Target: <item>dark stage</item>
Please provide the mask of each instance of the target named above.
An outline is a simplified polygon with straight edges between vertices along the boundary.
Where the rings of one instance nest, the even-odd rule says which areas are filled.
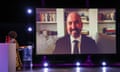
[[[116,67],[74,67],[66,68],[62,67],[64,68],[43,68],[31,69],[33,68],[23,70],[21,71],[16,71],[19,72],[119,72],[120,70],[120,68]]]
[[[23,1],[21,0],[17,0],[19,1],[14,1],[14,5],[12,1],[7,2],[5,1],[1,2],[1,8],[0,17],[1,15],[0,24],[0,43],[6,43],[7,36],[9,31],[16,31],[18,35],[16,39],[18,41],[20,48],[18,49],[19,51],[22,63],[23,63],[22,70],[15,72],[120,72],[120,48],[119,43],[120,39],[119,37],[120,33],[119,29],[120,25],[120,9],[119,2],[115,0],[108,1],[102,0],[98,1],[94,0],[76,0],[78,1],[70,0],[35,0],[37,1],[27,0]],[[60,37],[59,36],[64,36],[62,35],[66,34],[65,29],[66,25],[64,25],[65,21],[66,14],[69,10],[66,8],[75,8],[77,11],[77,7],[79,9],[85,8],[85,12],[83,9],[82,12],[78,11],[82,15],[89,21],[84,23],[84,27],[85,26],[86,33],[90,34],[91,37],[95,38],[96,42],[103,52],[104,53],[92,54],[63,54],[57,55],[51,53],[54,47],[51,47],[55,45],[52,45],[48,46],[45,51],[44,48],[45,47],[51,43],[55,44],[54,41],[55,41]],[[113,18],[115,15],[115,17],[112,23],[108,18],[108,22],[102,22],[98,20],[99,16],[99,13],[104,13],[104,10],[101,9],[106,9],[106,17],[109,11],[111,15],[115,9],[115,11]],[[42,14],[43,13],[46,17],[47,18],[48,13],[52,14],[51,11],[53,12],[53,17],[55,12],[56,13],[56,17],[52,19],[56,19],[56,21],[50,22],[49,21],[45,22],[40,21],[40,11]],[[106,34],[105,36],[102,32],[104,28],[102,27],[106,26],[107,28]],[[47,31],[47,36],[48,37],[44,36],[45,40],[41,40],[44,38],[40,36],[45,34],[43,33]],[[39,15],[38,15],[37,14],[36,8],[41,8],[41,12],[40,10]],[[46,42],[43,48],[39,48],[42,44],[42,43]],[[107,32],[111,30],[116,32],[111,33]],[[29,13],[27,9],[31,9],[31,13]],[[104,52],[108,50],[112,51],[107,53],[106,52]],[[83,13],[87,15],[89,16],[84,16]],[[49,9],[51,8],[55,8],[53,10]],[[3,49],[0,51],[4,53]],[[42,8],[46,8],[46,10],[43,9],[43,12]],[[38,20],[37,22],[37,16],[39,17]],[[97,33],[96,29],[97,30],[99,31]],[[59,37],[58,38],[55,37],[57,36]],[[106,48],[110,48],[108,49],[106,50]],[[89,17],[89,19],[86,18]],[[99,41],[96,40],[100,39],[99,40]],[[48,53],[45,52],[48,51]],[[60,9],[63,8],[62,10]],[[110,10],[113,9],[114,9],[114,10]],[[49,37],[50,39],[47,38]],[[55,40],[52,39],[54,38]]]

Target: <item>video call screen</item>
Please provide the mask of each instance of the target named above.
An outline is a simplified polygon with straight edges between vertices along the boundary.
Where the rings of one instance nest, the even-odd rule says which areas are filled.
[[[67,25],[69,25],[65,22],[67,22],[67,15],[72,12],[75,12],[79,14],[81,21],[83,25],[82,29],[80,33],[80,37],[78,39],[79,41],[77,47],[78,45],[78,54],[116,54],[116,9],[114,8],[88,8],[90,9],[84,8],[37,8],[35,9],[36,19],[36,55],[41,55],[66,54],[74,54],[74,50],[73,45],[74,45],[71,40],[72,40],[71,36],[67,32]],[[75,22],[77,22],[76,20]],[[93,42],[95,43],[92,43]]]

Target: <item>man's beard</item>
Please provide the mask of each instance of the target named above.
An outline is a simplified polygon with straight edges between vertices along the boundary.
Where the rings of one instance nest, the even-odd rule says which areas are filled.
[[[73,36],[74,37],[79,37],[80,35],[81,29],[75,28],[76,29],[71,29],[70,32]]]
[[[81,30],[82,29],[74,28],[76,29],[71,29],[70,32],[72,33],[74,31],[79,34],[80,34]]]

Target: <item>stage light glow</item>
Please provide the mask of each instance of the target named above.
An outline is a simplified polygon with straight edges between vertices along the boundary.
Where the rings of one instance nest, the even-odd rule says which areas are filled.
[[[47,67],[48,65],[48,63],[46,61],[43,65],[45,66],[43,67]]]
[[[28,27],[28,31],[31,32],[32,31],[32,27]]]
[[[81,68],[80,67],[76,67],[76,72],[80,72]]]
[[[107,68],[106,67],[102,67],[102,72],[107,72]]]
[[[30,14],[32,13],[32,9],[28,9],[27,11],[29,15]]]
[[[102,62],[102,66],[106,66],[108,64],[106,62]]]
[[[80,62],[76,62],[76,66],[80,66]]]
[[[30,65],[31,69],[33,66],[32,62]]]
[[[48,68],[44,68],[44,71],[42,72],[48,72],[49,69]]]

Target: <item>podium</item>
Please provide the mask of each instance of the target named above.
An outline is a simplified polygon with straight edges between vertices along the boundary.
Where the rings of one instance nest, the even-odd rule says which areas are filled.
[[[16,44],[14,43],[0,43],[0,72],[16,72]]]

